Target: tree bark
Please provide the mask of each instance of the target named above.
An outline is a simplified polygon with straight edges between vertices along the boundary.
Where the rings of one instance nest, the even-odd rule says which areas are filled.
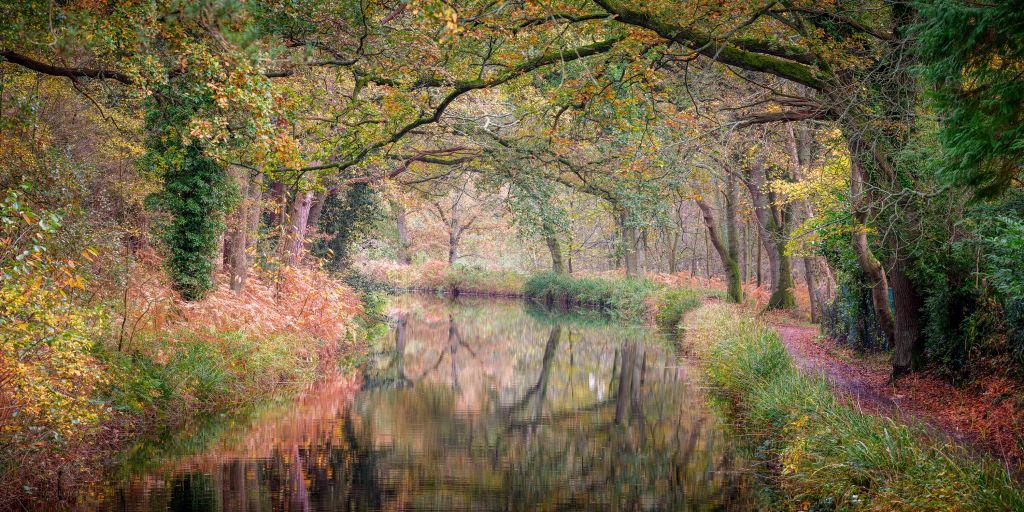
[[[809,300],[810,318],[812,323],[819,323],[820,319],[820,311],[821,304],[815,277],[814,274],[814,265],[812,256],[804,256],[802,259],[803,261],[806,285],[808,290]]]
[[[769,259],[772,293],[767,306],[768,309],[793,309],[796,305],[793,289],[794,285],[791,260],[785,249],[785,245],[789,232],[791,208],[777,205],[772,196],[765,192],[767,185],[767,178],[763,162],[757,159],[747,170],[747,178],[744,182],[750,194],[761,240]]]
[[[411,256],[409,252],[410,246],[408,235],[408,231],[405,208],[400,197],[392,201],[392,207],[395,213],[398,238],[397,256],[400,263],[407,264],[411,264]]]
[[[894,341],[893,378],[917,370],[923,355],[923,341],[920,318],[920,311],[923,303],[907,273],[910,266],[909,261],[905,259],[899,259],[892,270],[890,283],[892,287],[894,303],[896,304]]]
[[[454,231],[449,233],[448,255],[447,260],[449,265],[453,264],[457,261],[458,257],[458,238]]]
[[[619,216],[620,229],[622,234],[621,242],[623,249],[623,260],[627,277],[635,277],[638,273],[637,245],[638,241],[635,227],[629,224],[628,212],[624,209],[620,209]]]
[[[334,189],[318,192],[314,195],[307,222],[304,238],[306,240],[304,247],[306,251],[310,251],[313,241],[309,236],[319,234],[319,222],[327,199],[329,195],[335,193]]]
[[[703,199],[698,197],[695,201],[702,213],[702,217],[707,230],[707,237],[713,245],[723,264],[728,282],[728,293],[730,300],[736,303],[742,303],[743,296],[737,257],[738,250],[733,243],[728,243],[722,239],[715,221],[711,208]],[[729,208],[734,210],[734,201],[726,200],[727,218],[735,219],[735,212],[728,213]],[[731,231],[735,234],[735,225],[731,229],[727,227],[727,232]]]
[[[852,228],[853,247],[856,253],[858,262],[865,274],[871,289],[872,305],[880,328],[889,346],[893,345],[895,337],[895,321],[889,305],[888,289],[889,285],[885,270],[870,248],[867,224],[868,208],[864,190],[864,174],[858,159],[862,154],[860,145],[855,139],[849,141],[851,160],[851,202],[853,223]]]
[[[297,192],[289,209],[288,218],[284,247],[283,261],[285,265],[296,265],[301,261],[307,225],[313,197],[313,192]]]
[[[736,210],[737,205],[736,188],[736,177],[730,173],[726,177],[725,214],[725,223],[727,242],[728,257],[723,260],[723,267],[727,267],[726,272],[728,280],[728,293],[737,303],[741,303],[743,298],[741,273],[739,268],[740,252]]]
[[[545,235],[545,240],[551,256],[553,272],[560,274],[565,273],[561,249],[557,238],[552,234]]]
[[[677,252],[680,235],[679,231],[675,229],[670,229],[667,259],[668,267],[668,271],[670,274],[674,274],[678,271]]]
[[[225,267],[228,273],[230,289],[237,293],[243,290],[248,271],[248,261],[247,252],[249,233],[249,211],[253,206],[250,197],[250,191],[251,181],[246,171],[233,165],[230,171],[237,184],[240,198],[233,212],[228,216],[227,229],[225,236],[224,259]]]

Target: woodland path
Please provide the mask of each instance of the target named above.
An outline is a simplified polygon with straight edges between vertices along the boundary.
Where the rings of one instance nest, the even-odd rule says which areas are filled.
[[[820,374],[841,394],[866,411],[906,422],[920,422],[967,446],[980,448],[1020,471],[1024,445],[1024,405],[1013,398],[1019,385],[1006,378],[993,378],[961,388],[928,373],[920,373],[900,378],[894,383],[890,382],[890,367],[884,362],[863,358],[820,336],[817,326],[772,322],[799,369],[809,374]]]

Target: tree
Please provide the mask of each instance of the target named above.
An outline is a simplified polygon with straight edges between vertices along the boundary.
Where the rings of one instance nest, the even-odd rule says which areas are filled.
[[[147,156],[143,159],[143,165],[153,170],[164,181],[164,190],[157,198],[160,209],[169,213],[171,218],[164,231],[164,240],[169,249],[168,268],[175,287],[185,300],[196,300],[201,298],[213,287],[212,274],[220,236],[224,226],[223,220],[234,194],[231,180],[224,168],[205,153],[203,144],[198,141],[190,141],[184,132],[196,113],[211,100],[207,97],[183,94],[180,89],[188,87],[175,80],[168,92],[155,97],[148,108],[146,123],[149,131]]]
[[[989,3],[966,2],[961,0],[925,0],[917,3],[921,16],[915,32],[923,63],[924,76],[930,85],[931,104],[942,123],[939,133],[943,148],[941,170],[950,181],[975,188],[979,196],[990,197],[1003,193],[1020,179],[1024,149],[1024,81],[1019,69],[1024,63],[1024,4],[1018,1],[1004,1]]]
[[[730,173],[725,175],[723,192],[725,215],[725,237],[721,234],[712,210],[701,194],[697,194],[693,199],[701,211],[708,235],[725,268],[727,279],[727,289],[730,300],[736,303],[743,303],[743,293],[739,265],[739,248],[736,218],[736,177]]]

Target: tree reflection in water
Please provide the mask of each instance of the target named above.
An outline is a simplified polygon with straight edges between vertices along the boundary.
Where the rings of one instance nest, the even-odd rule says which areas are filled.
[[[102,506],[108,510],[508,510],[747,510],[750,504],[746,483],[721,432],[719,421],[705,408],[700,389],[690,378],[687,367],[653,332],[534,312],[517,302],[469,301],[454,303],[423,297],[401,297],[396,302],[391,336],[364,368],[360,390],[352,401],[332,388],[310,395],[201,454],[162,464],[158,469],[128,477]]]

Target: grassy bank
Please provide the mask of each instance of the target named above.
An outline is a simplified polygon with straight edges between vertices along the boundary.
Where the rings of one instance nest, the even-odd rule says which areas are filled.
[[[130,277],[119,297],[88,306],[61,300],[46,287],[16,307],[24,311],[31,302],[39,313],[3,337],[0,359],[0,468],[0,509],[73,500],[77,491],[98,480],[119,451],[138,439],[189,427],[212,416],[233,413],[273,397],[292,392],[331,372],[359,350],[359,341],[365,337],[364,310],[359,295],[342,282],[319,271],[289,269],[252,277],[242,293],[231,292],[224,283],[202,302],[182,302],[158,272],[138,269]],[[15,292],[14,281],[6,281],[4,291]]]
[[[438,261],[432,261],[421,264],[405,265],[381,261],[368,261],[359,265],[360,272],[370,279],[399,290],[461,295],[473,295],[503,297],[522,297],[526,276],[518,272],[507,270],[493,270],[461,265],[451,265]]]
[[[595,309],[624,320],[652,323],[668,328],[676,326],[685,312],[700,306],[703,295],[697,291],[681,288],[672,288],[644,279],[613,279],[578,277],[553,273],[542,273],[530,277],[524,284],[524,296],[547,305],[568,308],[584,308]]]
[[[590,309],[624,321],[656,324],[670,329],[675,327],[684,313],[699,306],[703,297],[718,294],[673,286],[649,280],[617,277],[578,277],[548,272],[529,276],[514,271],[492,270],[433,262],[416,265],[404,265],[380,261],[368,261],[359,264],[360,280],[393,290],[420,291],[453,295],[469,295],[526,298],[551,307]]]
[[[816,510],[943,510],[981,511],[1024,510],[1024,499],[1020,485],[1002,467],[990,460],[973,458],[964,449],[928,434],[921,428],[903,425],[882,417],[860,412],[837,398],[822,378],[806,376],[797,370],[774,329],[745,317],[734,308],[723,305],[709,305],[688,316],[685,346],[702,359],[713,384],[720,390],[737,422],[739,429],[767,459],[770,475],[778,479],[780,492],[789,509],[806,502]]]

